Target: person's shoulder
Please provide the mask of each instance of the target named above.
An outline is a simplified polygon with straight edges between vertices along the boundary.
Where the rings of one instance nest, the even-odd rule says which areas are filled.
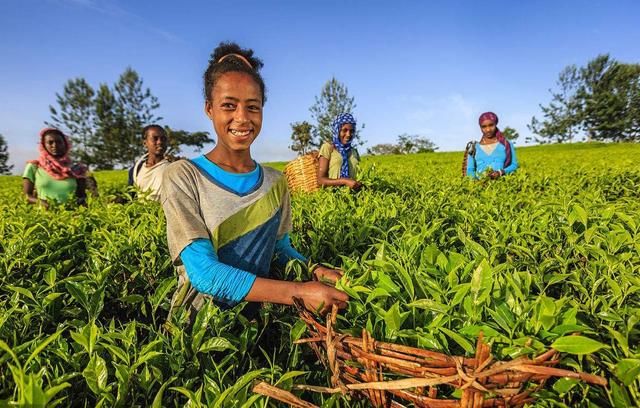
[[[39,166],[35,163],[31,162],[27,162],[26,166],[25,167],[25,172],[29,170],[30,171],[32,171],[38,168]]]
[[[39,166],[35,163],[31,162],[27,162],[22,177],[32,179],[39,168]]]
[[[265,178],[272,179],[278,179],[284,177],[284,173],[274,168],[267,166],[261,165],[264,175]]]
[[[190,160],[186,159],[180,159],[167,164],[165,167],[163,175],[164,178],[177,180],[186,177],[191,177],[195,174],[196,170],[195,166]]]
[[[330,156],[333,150],[334,150],[333,145],[331,142],[325,141],[325,143],[324,141],[320,147],[319,152],[320,157],[321,156],[326,157]]]
[[[287,181],[284,173],[276,169],[269,167],[265,166],[261,166],[263,171],[264,186],[270,188],[274,187],[278,188],[287,189]]]

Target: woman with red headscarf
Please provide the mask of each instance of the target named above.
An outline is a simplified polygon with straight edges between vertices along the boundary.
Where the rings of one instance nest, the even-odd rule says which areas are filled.
[[[72,197],[76,197],[78,203],[84,203],[86,198],[86,166],[80,164],[72,165],[68,155],[71,145],[68,137],[60,130],[53,128],[45,128],[40,131],[39,156],[37,160],[28,161],[23,176],[23,191],[28,199],[29,203],[42,205],[47,208],[50,202],[65,203]]]
[[[498,122],[498,118],[496,114],[492,112],[484,112],[479,119],[479,123],[482,133],[482,137],[480,142],[472,142],[468,144],[465,154],[465,165],[463,169],[465,175],[476,179],[485,174],[491,179],[495,179],[514,172],[518,167],[515,151],[512,145],[503,135],[497,127]]]

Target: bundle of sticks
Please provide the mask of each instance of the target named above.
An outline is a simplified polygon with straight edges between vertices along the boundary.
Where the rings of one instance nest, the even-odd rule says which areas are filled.
[[[408,403],[418,407],[448,408],[519,407],[534,401],[534,393],[544,387],[546,381],[552,377],[564,377],[577,379],[592,384],[606,386],[607,382],[604,378],[594,375],[556,368],[560,357],[557,351],[551,349],[533,358],[520,357],[510,361],[495,361],[481,333],[478,338],[475,357],[451,356],[437,352],[396,344],[377,341],[364,329],[360,338],[338,333],[334,329],[337,317],[336,307],[328,316],[324,325],[298,304],[300,316],[307,325],[311,337],[299,340],[297,344],[308,344],[314,351],[321,362],[330,370],[332,387],[322,387],[307,385],[299,385],[294,388],[316,392],[349,394],[369,399],[372,406],[401,408]],[[451,394],[452,388],[461,390],[460,398],[439,398],[438,393],[444,390]],[[298,399],[291,393],[288,403],[293,406],[308,407],[313,405]]]

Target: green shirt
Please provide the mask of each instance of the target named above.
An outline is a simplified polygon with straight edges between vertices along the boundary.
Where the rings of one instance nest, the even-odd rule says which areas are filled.
[[[342,157],[339,151],[330,143],[326,142],[321,147],[319,151],[319,156],[323,157],[329,160],[328,178],[333,179],[340,179],[340,171],[342,164]],[[349,178],[354,180],[357,176],[359,161],[359,155],[356,149],[352,148],[349,153],[348,157],[349,165]]]
[[[49,175],[45,170],[33,164],[28,163],[23,174],[23,178],[30,180],[34,185],[35,191],[38,198],[45,200],[52,200],[60,203],[64,203],[68,201],[70,197],[75,197],[77,183],[75,178],[69,178],[61,180],[58,180]]]

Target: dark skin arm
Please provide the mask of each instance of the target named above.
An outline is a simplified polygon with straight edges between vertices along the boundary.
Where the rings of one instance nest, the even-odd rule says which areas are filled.
[[[363,185],[359,182],[349,178],[345,178],[331,179],[328,177],[329,161],[327,158],[320,156],[319,158],[318,181],[321,186],[346,186],[352,189],[357,190]]]
[[[318,311],[322,314],[326,314],[335,303],[340,309],[346,308],[348,300],[348,295],[334,288],[335,283],[342,277],[342,271],[336,269],[332,269],[319,265],[313,271],[314,276],[317,281],[305,282],[293,282],[261,278],[257,278],[251,290],[245,298],[246,301],[274,303],[288,305],[292,305],[294,297],[302,300],[308,310],[313,311]]]
[[[23,178],[23,191],[27,198],[27,199],[30,204],[37,204],[43,206],[44,208],[48,208],[48,204],[46,200],[42,200],[37,197],[34,186],[33,182],[27,178]]]
[[[294,282],[268,279],[258,277],[255,281],[250,291],[245,298],[246,301],[253,302],[264,302],[288,305],[293,305],[293,299],[298,298],[302,300],[306,308],[311,311],[318,311],[322,314],[326,314],[332,307],[335,303],[340,308],[346,308],[348,300],[348,295],[332,287],[317,281],[303,282]]]

